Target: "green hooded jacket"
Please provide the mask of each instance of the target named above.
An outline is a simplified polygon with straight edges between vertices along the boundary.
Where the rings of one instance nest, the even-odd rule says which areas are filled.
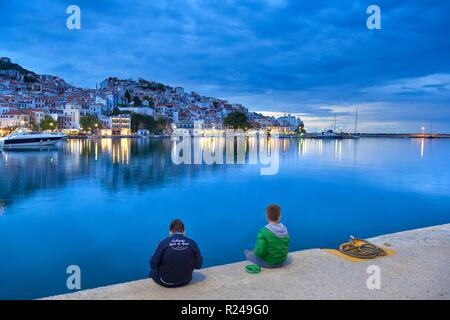
[[[254,254],[258,257],[262,259],[267,263],[271,265],[275,265],[284,263],[287,258],[290,239],[286,228],[283,224],[279,223],[277,224],[269,224],[261,229],[258,233],[257,238]]]

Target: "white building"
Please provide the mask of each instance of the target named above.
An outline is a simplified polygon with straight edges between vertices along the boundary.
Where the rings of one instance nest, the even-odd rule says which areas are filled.
[[[0,128],[11,128],[30,127],[31,118],[30,115],[24,112],[20,111],[16,109],[15,111],[14,109],[0,115]]]
[[[62,129],[74,129],[79,130],[80,128],[80,112],[81,106],[79,105],[69,103],[65,105],[63,112],[63,117],[60,119],[64,120],[62,124]],[[58,118],[58,122],[60,122],[59,120]]]
[[[3,114],[8,112],[12,110],[12,109],[14,109],[9,106],[0,106],[0,114]]]
[[[175,90],[175,94],[180,95],[180,96],[184,95],[184,88],[182,87],[176,87]]]
[[[276,123],[277,126],[282,127],[283,127],[292,131],[293,131],[303,124],[303,121],[299,118],[297,118],[293,116],[290,114],[286,115],[282,117],[277,118]]]
[[[36,126],[39,126],[42,120],[44,120],[45,116],[45,112],[43,110],[39,109],[35,110],[32,110],[31,113],[30,112],[33,121]]]
[[[138,129],[137,134],[140,136],[148,136],[150,135],[150,131],[147,129]]]
[[[99,103],[93,103],[88,106],[88,109],[91,113],[96,115],[99,116],[102,114],[103,110],[105,110],[106,106],[105,104]]]
[[[112,125],[112,121],[111,117],[105,116],[101,116],[99,117],[99,121],[100,123],[102,128],[107,129],[111,129]]]
[[[129,135],[131,132],[131,117],[128,115],[117,115],[119,116],[115,116],[111,117],[111,131],[112,135],[123,135],[121,136]]]

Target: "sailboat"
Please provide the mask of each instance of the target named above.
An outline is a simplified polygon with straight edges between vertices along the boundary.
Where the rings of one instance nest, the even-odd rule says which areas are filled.
[[[315,135],[314,138],[319,139],[343,139],[344,137],[342,133],[338,133],[332,132],[334,131],[330,129],[325,132],[322,132]]]
[[[314,137],[314,138],[319,139],[343,139],[344,137],[343,133],[337,133],[333,131],[333,129],[330,129],[326,131],[322,131],[321,133],[317,133]],[[336,113],[335,116],[334,121],[334,125],[333,127],[335,131],[336,129],[337,120],[336,117]]]
[[[358,109],[356,109],[355,116],[354,133],[349,135],[348,139],[349,138],[354,139],[359,139],[360,137],[361,136],[357,135],[357,129],[358,113]]]
[[[324,132],[319,133],[314,136],[314,138],[319,139],[360,139],[359,135],[356,134],[357,126],[358,115],[358,111],[356,109],[354,132],[353,134],[347,133],[341,131],[340,133],[335,132],[337,127],[337,122],[336,113],[335,115],[333,129],[330,129]]]

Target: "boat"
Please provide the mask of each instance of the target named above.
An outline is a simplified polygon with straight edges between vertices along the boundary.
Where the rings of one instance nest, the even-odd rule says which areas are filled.
[[[333,131],[333,129],[330,129],[324,132],[318,133],[314,134],[313,137],[317,139],[358,139],[360,138],[359,134],[356,133],[357,127],[358,112],[356,109],[355,120],[355,125],[354,132],[353,134],[344,132],[342,131],[339,133]],[[335,114],[334,121],[334,130],[336,130],[337,124],[336,116]]]
[[[43,147],[53,146],[58,142],[68,137],[65,134],[57,132],[49,132],[45,133],[33,132],[29,130],[25,129],[19,129],[4,138],[0,138],[0,145],[2,145],[4,150],[5,149],[30,148]]]
[[[318,133],[314,135],[314,138],[319,139],[342,139],[344,138],[344,134],[340,133],[336,133],[332,131],[334,130],[328,130],[325,132]]]

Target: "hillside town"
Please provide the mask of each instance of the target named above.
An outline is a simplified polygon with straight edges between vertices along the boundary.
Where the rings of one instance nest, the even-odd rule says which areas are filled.
[[[28,128],[36,131],[57,130],[70,134],[90,133],[99,132],[103,135],[128,135],[139,132],[150,134],[168,134],[175,128],[192,128],[200,126],[201,128],[222,130],[231,125],[226,119],[233,114],[244,114],[244,125],[240,126],[244,130],[250,128],[294,132],[299,129],[303,130],[303,123],[300,118],[288,115],[277,118],[265,116],[259,113],[251,112],[243,105],[216,98],[203,96],[195,92],[187,92],[181,87],[172,87],[158,82],[141,79],[135,80],[110,77],[99,83],[95,89],[77,87],[69,84],[61,78],[51,75],[39,75],[14,63],[9,58],[4,57],[0,59],[0,134],[4,135],[18,128]]]

